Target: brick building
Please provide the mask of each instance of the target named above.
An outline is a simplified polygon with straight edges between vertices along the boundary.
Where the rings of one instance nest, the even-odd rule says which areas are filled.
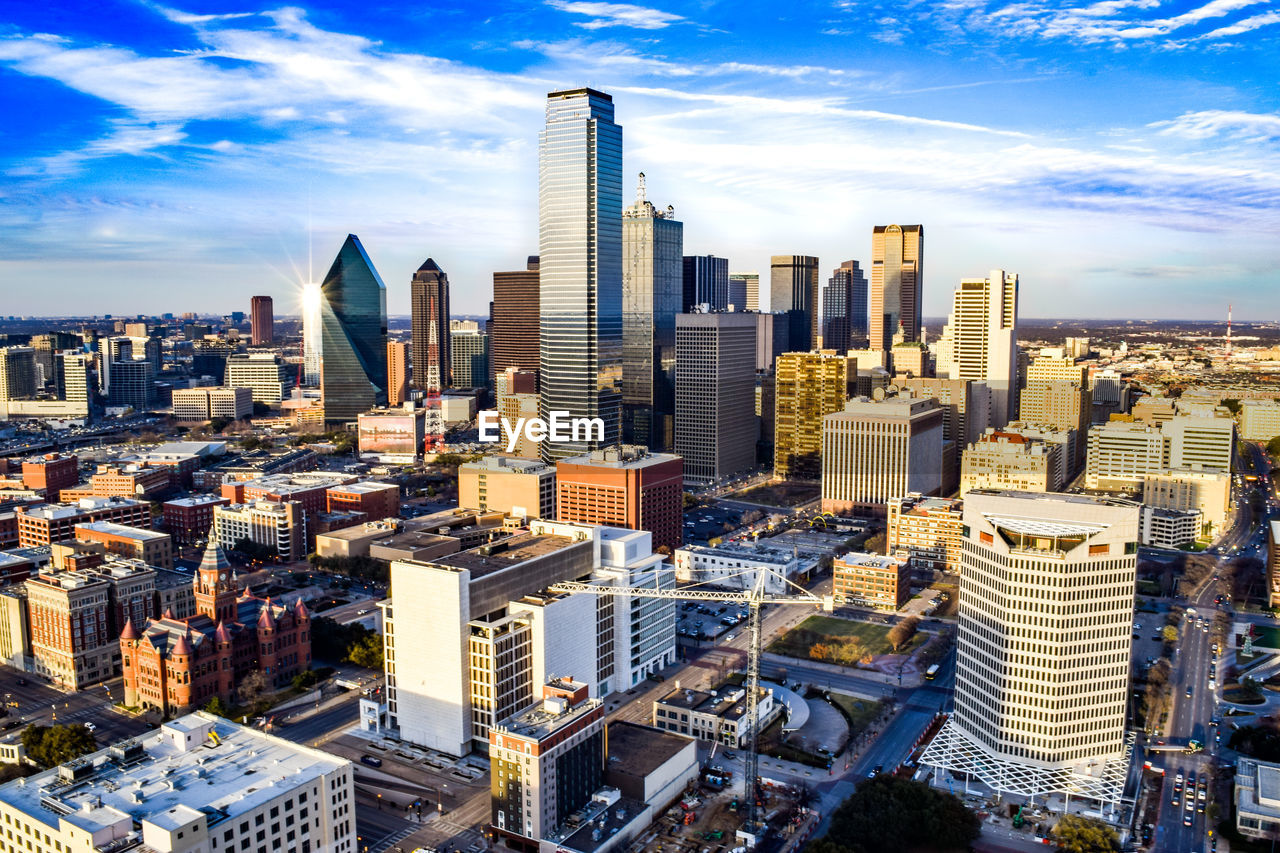
[[[193,544],[206,536],[213,522],[214,507],[227,505],[231,502],[224,497],[211,495],[195,495],[168,501],[163,504],[163,524],[175,542],[181,545]]]
[[[26,488],[44,491],[48,496],[56,497],[62,489],[75,486],[79,481],[79,461],[76,456],[67,454],[55,454],[51,453],[24,461],[22,465],[22,479]]]
[[[31,507],[18,507],[17,512],[19,546],[24,548],[41,546],[75,539],[75,525],[97,521],[112,521],[145,529],[151,526],[151,514],[149,505],[143,501],[117,497],[93,497],[81,499],[70,505],[48,504]]]
[[[84,542],[93,542],[102,544],[107,552],[128,558],[136,559],[152,566],[168,569],[173,569],[173,554],[171,537],[167,534],[106,521],[78,524],[75,528],[75,539]]]
[[[152,497],[171,488],[172,473],[166,468],[152,468],[144,465],[130,464],[123,466],[102,466],[90,478],[88,484],[61,490],[60,499],[65,502],[86,497]]]
[[[399,516],[400,498],[399,486],[393,483],[373,482],[356,482],[328,488],[326,492],[327,502],[327,512],[364,512],[369,519],[378,520],[386,518],[395,518]]]
[[[911,598],[909,562],[905,559],[871,554],[849,553],[833,562],[833,590],[837,603],[871,607],[882,610],[897,610],[907,603]]]
[[[556,466],[557,501],[556,505],[557,521],[594,524],[648,531],[653,534],[653,547],[673,550],[682,544],[683,459],[675,454],[653,453],[640,446],[622,445],[592,451],[588,454],[559,460]]]
[[[227,702],[238,684],[249,673],[260,669],[270,690],[287,685],[295,675],[309,668],[311,660],[310,616],[300,599],[292,607],[279,605],[240,589],[233,570],[216,542],[208,545],[193,582],[197,614],[189,619],[178,619],[169,614],[147,621],[140,629],[128,622],[119,636],[126,705],[176,715],[204,705],[215,696]]]

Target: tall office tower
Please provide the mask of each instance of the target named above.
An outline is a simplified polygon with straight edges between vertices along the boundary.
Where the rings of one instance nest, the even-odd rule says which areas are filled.
[[[682,313],[688,313],[694,310],[695,306],[706,305],[713,311],[726,311],[729,303],[728,260],[711,255],[705,256],[684,256],[682,260]]]
[[[35,397],[36,387],[36,369],[35,352],[32,347],[0,347],[0,402],[29,399]]]
[[[133,409],[137,412],[147,411],[153,402],[155,373],[152,364],[149,360],[137,359],[135,360],[117,361],[111,364],[111,387],[107,398],[109,406]]]
[[[938,345],[937,376],[986,382],[991,392],[991,425],[998,428],[1017,418],[1018,364],[1017,331],[1018,275],[994,269],[987,279],[963,279],[953,294],[953,309]]]
[[[539,257],[528,256],[526,269],[493,273],[493,306],[491,311],[493,326],[490,341],[491,372],[496,376],[511,368],[536,372],[539,368]]]
[[[759,301],[759,274],[754,272],[731,272],[729,276],[730,302],[736,306],[735,310],[756,312],[760,310]],[[741,298],[741,303],[734,302],[734,298]]]
[[[890,350],[899,332],[903,341],[919,341],[921,332],[922,285],[923,277],[923,225],[890,225],[873,227],[871,280],[869,299],[869,349]]]
[[[540,283],[540,415],[549,421],[552,412],[567,412],[570,418],[600,418],[604,425],[603,441],[541,442],[543,459],[558,459],[618,443],[620,435],[622,360],[622,127],[614,123],[614,106],[610,96],[587,87],[548,93],[545,126],[539,144]]]
[[[92,359],[89,354],[72,350],[67,350],[57,353],[56,370],[56,393],[57,397],[70,403],[82,404],[85,412],[88,412],[90,399],[89,384],[90,380],[89,369]]]
[[[433,388],[437,390],[452,386],[452,365],[450,345],[450,315],[449,284],[447,274],[429,257],[413,275],[411,287],[412,362],[414,387],[421,389]]]
[[[774,475],[781,478],[818,479],[821,473],[823,417],[842,410],[849,396],[849,384],[856,379],[856,361],[831,351],[809,353],[785,353],[777,357],[774,390]]]
[[[1072,442],[1072,453],[1066,461],[1071,475],[1085,462],[1085,437],[1091,424],[1092,412],[1091,393],[1087,386],[1074,381],[1060,380],[1036,380],[1034,385],[1029,377],[1027,386],[1022,390],[1018,421],[1039,426],[1073,431],[1075,438]]]
[[[645,197],[644,173],[640,173],[636,202],[624,211],[622,225],[623,342],[622,347],[622,438],[625,443],[643,445],[655,450],[669,450],[673,445],[676,355],[676,315],[681,312],[683,224],[675,218],[672,206],[661,211]]]
[[[957,640],[955,711],[919,762],[935,768],[942,785],[942,771],[971,775],[993,789],[1029,798],[1068,792],[1115,806],[1122,796],[1128,767],[1125,716],[1129,679],[1139,513],[1136,503],[1059,494],[998,493],[975,491],[966,496]]]
[[[111,367],[115,362],[133,360],[133,343],[131,339],[121,336],[115,336],[99,339],[100,362],[99,375],[99,391],[104,396],[110,395]]]
[[[387,322],[385,286],[357,237],[353,234],[348,236],[321,285],[321,382],[326,421],[353,421],[361,413],[386,402],[387,375],[386,356]]]
[[[834,272],[823,292],[823,322],[822,347],[840,352],[866,348],[868,284],[866,278],[857,261],[851,260],[842,263]]]
[[[681,457],[671,454],[651,453],[644,447],[621,445],[593,451],[586,455],[562,459],[557,462],[557,520],[582,524],[600,524],[646,531],[652,534],[654,548],[677,549],[682,543],[682,525],[683,467]]]
[[[303,381],[307,386],[316,387],[321,383],[322,331],[323,327],[321,305],[323,300],[320,283],[308,282],[302,286],[300,297],[301,301],[301,308],[303,348]]]
[[[821,507],[824,512],[880,515],[889,500],[909,494],[938,495],[942,483],[943,410],[937,400],[929,398],[891,397],[875,401],[862,398],[849,401],[841,411],[822,418]]]
[[[450,358],[453,378],[452,385],[459,388],[488,388],[489,378],[489,337],[480,330],[467,330],[450,331]]]
[[[252,388],[253,401],[277,407],[284,399],[286,385],[289,379],[289,368],[274,353],[268,352],[234,354],[227,359],[224,384],[230,387]]]
[[[758,423],[755,413],[755,351],[756,315],[735,313],[714,314],[680,314],[676,321],[676,366],[675,451],[684,461],[684,480],[686,484],[703,485],[722,481],[755,466]]]
[[[819,287],[819,259],[811,256],[771,256],[770,309],[773,313],[786,312],[789,341],[788,352],[807,352],[817,346],[820,334]]]
[[[251,301],[251,344],[255,346],[270,344],[274,337],[274,325],[273,300],[271,296],[252,296]]]
[[[400,341],[387,341],[388,388],[388,406],[396,406],[402,404],[408,399],[409,378],[409,356],[411,344]]]

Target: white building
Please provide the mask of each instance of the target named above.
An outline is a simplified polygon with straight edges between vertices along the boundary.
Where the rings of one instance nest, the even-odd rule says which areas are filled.
[[[284,398],[284,391],[287,378],[287,368],[273,353],[251,353],[247,354],[235,354],[227,358],[225,380],[226,386],[250,388],[253,401],[278,406]]]
[[[1094,426],[1089,430],[1085,486],[1091,489],[1135,490],[1148,474],[1165,468],[1165,439],[1160,429],[1140,422],[1112,421]]]
[[[818,565],[819,555],[797,553],[793,548],[772,544],[772,539],[749,543],[727,543],[712,547],[691,545],[677,549],[674,553],[676,580],[682,583],[697,583],[737,590],[754,588],[760,570],[777,574],[766,580],[765,589],[771,593],[786,593],[790,587],[782,578],[791,578],[810,571]]]
[[[24,779],[17,779],[0,786],[0,820],[7,829],[0,848],[7,851],[110,851],[140,849],[162,853],[233,853],[237,851],[292,851],[314,853],[357,853],[352,762],[251,729],[203,711],[165,723],[158,729]]]
[[[939,771],[971,774],[994,791],[1039,797],[1054,792],[1068,792],[1114,805],[1123,794],[1131,743],[1126,739],[1125,716],[1129,675],[1139,513],[1137,504],[1075,495],[977,492],[967,495],[964,508],[965,536],[958,615],[955,712],[920,760]]]
[[[1169,468],[1146,474],[1143,483],[1143,501],[1145,505],[1175,510],[1199,510],[1204,528],[1202,535],[1211,536],[1220,531],[1231,508],[1231,476],[1229,472],[1186,468]]]
[[[1184,416],[1179,414],[1160,427],[1167,443],[1167,463],[1170,468],[1199,468],[1231,472],[1236,448],[1235,421],[1228,417]]]
[[[1280,435],[1280,402],[1269,400],[1243,400],[1239,414],[1239,436],[1242,440],[1268,442],[1272,438]]]
[[[173,417],[179,421],[201,421],[214,419],[239,420],[253,414],[253,401],[252,390],[246,387],[200,387],[184,389],[173,389],[172,394]]]
[[[234,549],[241,540],[248,540],[256,544],[274,549],[280,559],[287,562],[306,558],[306,522],[302,504],[296,501],[282,501],[257,500],[246,503],[213,507],[213,537],[222,548]]]
[[[1175,548],[1193,543],[1200,537],[1202,528],[1201,514],[1198,509],[1171,509],[1144,505],[1141,510],[1139,540],[1142,544],[1167,548]]]
[[[861,398],[848,401],[843,411],[822,418],[821,503],[823,511],[839,513],[858,512],[882,512],[886,500],[914,492],[934,496],[940,492],[943,461],[943,409],[935,398],[891,397],[878,402]]]
[[[991,426],[1001,427],[1017,416],[1017,345],[1018,275],[993,269],[987,279],[963,279],[954,292],[953,309],[937,345],[937,376],[985,382],[991,393]]]

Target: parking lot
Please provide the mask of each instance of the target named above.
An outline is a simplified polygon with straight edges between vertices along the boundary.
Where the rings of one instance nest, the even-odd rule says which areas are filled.
[[[746,621],[748,614],[745,606],[737,602],[685,602],[680,605],[678,613],[678,635],[687,640],[698,642],[710,640],[728,641],[736,637],[738,627]]]
[[[711,539],[724,536],[738,527],[741,521],[741,513],[735,510],[712,506],[697,506],[686,511],[684,515],[684,542],[691,544],[705,544]]]

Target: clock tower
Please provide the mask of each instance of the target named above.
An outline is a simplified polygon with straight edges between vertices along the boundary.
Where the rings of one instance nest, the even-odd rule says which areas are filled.
[[[198,614],[207,616],[215,622],[234,623],[237,619],[236,599],[238,595],[237,582],[232,567],[215,539],[211,536],[193,581],[196,610]]]

